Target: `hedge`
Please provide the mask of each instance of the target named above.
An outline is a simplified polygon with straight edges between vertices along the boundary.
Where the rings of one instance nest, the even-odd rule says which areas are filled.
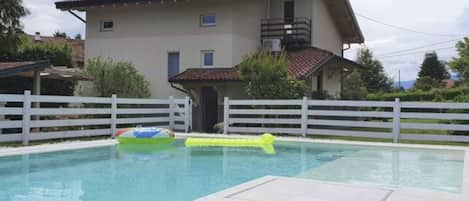
[[[444,89],[436,89],[428,91],[410,91],[390,93],[382,93],[368,94],[367,100],[378,101],[393,101],[397,98],[400,98],[401,101],[436,101],[443,102],[441,101],[456,102],[465,102],[469,100],[469,87],[458,87],[460,88]]]

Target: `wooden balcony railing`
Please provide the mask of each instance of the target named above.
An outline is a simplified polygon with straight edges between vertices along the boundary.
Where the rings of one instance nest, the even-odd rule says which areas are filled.
[[[311,20],[308,18],[300,18],[288,19],[280,18],[274,19],[270,18],[268,19],[262,19],[261,24],[261,39],[279,39],[282,41],[282,45],[287,48],[292,47],[311,46]]]

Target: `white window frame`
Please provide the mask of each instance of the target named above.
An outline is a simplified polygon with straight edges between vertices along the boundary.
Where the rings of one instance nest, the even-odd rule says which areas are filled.
[[[114,31],[114,21],[109,19],[105,19],[107,20],[101,20],[100,25],[100,32],[110,32]],[[108,22],[112,22],[112,28],[106,28],[105,29],[104,24]]]
[[[217,25],[217,15],[215,14],[204,14],[200,15],[200,26],[203,27],[212,27]],[[204,17],[205,16],[214,16],[215,18],[215,23],[204,23],[203,19]]]
[[[201,67],[213,67],[215,64],[215,51],[213,50],[201,50]],[[212,65],[205,65],[205,54],[208,54],[206,53],[211,53],[212,55]]]

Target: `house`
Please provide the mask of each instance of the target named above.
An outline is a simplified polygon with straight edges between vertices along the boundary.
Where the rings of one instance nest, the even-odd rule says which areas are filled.
[[[73,10],[86,11],[86,30],[85,57],[110,57],[116,60],[124,60],[133,62],[137,68],[151,83],[152,96],[159,98],[190,95],[194,101],[194,129],[198,130],[211,131],[215,123],[222,121],[222,113],[223,97],[238,98],[246,97],[244,90],[244,84],[240,79],[235,67],[242,61],[243,56],[265,49],[276,51],[286,47],[290,75],[307,81],[312,90],[312,94],[325,91],[332,96],[338,96],[341,91],[343,74],[358,65],[353,62],[343,58],[343,51],[353,43],[363,43],[364,39],[350,4],[349,0],[171,0],[75,0],[55,2],[56,8],[73,13]]]

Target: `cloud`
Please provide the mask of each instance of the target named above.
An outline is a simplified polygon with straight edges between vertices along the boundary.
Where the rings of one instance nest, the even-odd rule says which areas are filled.
[[[452,0],[451,3],[433,0],[382,0],[378,1],[360,0],[350,0],[355,12],[391,24],[409,28],[423,32],[449,34],[454,34],[469,33],[469,1],[465,0]],[[365,45],[373,50],[374,53],[382,62],[388,75],[397,79],[397,72],[401,70],[401,80],[412,80],[416,79],[425,51],[436,50],[439,55],[440,59],[449,60],[456,55],[454,48],[448,49],[441,48],[454,47],[456,41],[407,52],[402,53],[412,53],[414,54],[391,57],[384,57],[388,53],[403,50],[458,38],[457,36],[447,37],[437,37],[403,31],[371,22],[363,18],[357,17],[366,39]],[[359,45],[354,45],[352,49],[346,52],[345,56],[354,60]]]
[[[83,36],[85,36],[85,24],[83,23],[67,12],[61,11],[55,8],[54,0],[24,0],[23,3],[28,10],[29,8],[30,14],[22,19],[24,27],[25,32],[31,34],[39,32],[43,35],[52,35],[53,32],[57,31],[61,31],[65,32],[72,37],[79,33]],[[84,17],[85,16],[84,12],[79,14]]]

